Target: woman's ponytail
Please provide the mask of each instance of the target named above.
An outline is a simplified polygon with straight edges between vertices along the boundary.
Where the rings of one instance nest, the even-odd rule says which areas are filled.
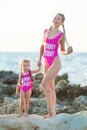
[[[65,39],[65,41],[68,47],[69,47],[68,41],[67,40],[65,28],[63,23],[62,25],[62,28],[64,33]]]

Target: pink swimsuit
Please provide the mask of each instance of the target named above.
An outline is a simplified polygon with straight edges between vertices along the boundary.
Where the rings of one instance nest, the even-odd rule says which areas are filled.
[[[44,43],[45,41],[44,50],[44,57],[45,63],[49,66],[51,66],[56,56],[58,56],[58,52],[59,42],[60,38],[62,37],[64,33],[62,32],[55,37],[51,39],[45,37],[45,35],[47,31],[46,29],[44,32]]]
[[[30,89],[32,88],[32,80],[31,75],[29,70],[28,74],[24,75],[22,73],[22,78],[21,82],[22,82],[21,88],[25,93]]]

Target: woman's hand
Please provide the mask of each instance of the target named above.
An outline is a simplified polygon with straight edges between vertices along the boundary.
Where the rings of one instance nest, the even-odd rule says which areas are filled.
[[[73,49],[71,45],[70,47],[68,47],[67,53],[69,54],[73,52]]]

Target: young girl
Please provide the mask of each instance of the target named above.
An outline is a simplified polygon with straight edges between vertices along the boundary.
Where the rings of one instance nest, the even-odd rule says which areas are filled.
[[[21,59],[19,63],[20,67],[20,73],[17,87],[16,88],[16,94],[19,94],[19,89],[20,91],[20,103],[19,107],[20,109],[20,113],[16,116],[19,117],[23,116],[23,110],[25,113],[26,118],[28,115],[29,104],[32,91],[32,74],[38,73],[39,72],[41,68],[39,64],[38,67],[38,69],[34,70],[30,70],[30,60],[24,59],[22,59],[22,61]]]
[[[58,14],[57,13],[53,19],[53,25],[49,28],[44,30],[43,37],[43,44],[41,46],[40,50],[40,54],[38,64],[39,66],[41,63],[42,55],[44,58],[44,76],[42,82],[42,87],[43,87],[47,102],[47,111],[48,111],[47,115],[44,116],[44,118],[54,117],[56,114],[56,97],[55,90],[54,85],[55,87],[54,81],[57,75],[61,68],[61,62],[60,57],[58,53],[58,50],[60,46],[60,50],[62,54],[67,55],[72,53],[73,52],[73,48],[69,46],[67,41],[66,36],[64,24],[65,18],[63,14],[59,13]],[[65,48],[65,40],[68,46],[67,51]],[[63,32],[59,30],[59,27],[62,26],[63,30]]]

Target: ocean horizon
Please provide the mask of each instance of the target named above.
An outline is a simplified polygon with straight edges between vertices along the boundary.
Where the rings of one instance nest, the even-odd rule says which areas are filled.
[[[86,66],[87,62],[87,53],[85,52],[73,52],[72,54],[68,55],[62,55],[59,53],[62,65],[62,68],[58,74],[59,75],[63,75],[61,74],[67,73],[69,77],[69,81],[72,83],[80,84],[84,84],[87,85],[87,64]],[[29,58],[31,62],[31,69],[36,69],[37,67],[37,63],[39,56],[39,52],[0,52],[0,71],[12,71],[17,74],[19,73],[19,60],[22,58]],[[43,73],[43,58],[42,61],[42,68],[40,72]]]

